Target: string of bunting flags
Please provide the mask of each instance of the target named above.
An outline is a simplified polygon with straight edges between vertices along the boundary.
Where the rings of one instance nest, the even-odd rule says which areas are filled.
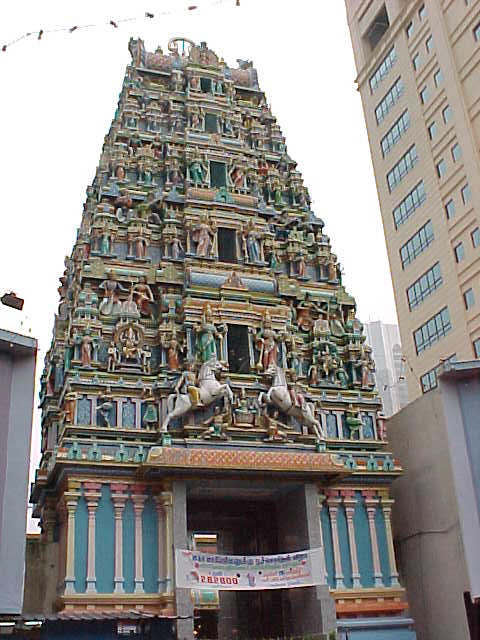
[[[42,40],[45,35],[52,33],[64,32],[71,34],[79,30],[85,29],[96,28],[105,26],[117,29],[124,23],[132,23],[150,20],[168,15],[172,15],[185,12],[191,12],[205,7],[235,2],[235,6],[240,7],[240,0],[215,0],[212,2],[202,2],[198,4],[185,5],[178,8],[165,11],[153,12],[146,11],[141,15],[108,20],[96,23],[83,24],[45,29],[43,28],[25,33],[2,45],[1,51],[5,52],[14,45],[25,39],[34,37],[38,40]]]

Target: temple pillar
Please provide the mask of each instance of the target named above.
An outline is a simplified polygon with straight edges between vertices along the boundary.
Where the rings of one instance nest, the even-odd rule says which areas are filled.
[[[342,491],[343,498],[343,502],[345,509],[347,524],[349,542],[350,556],[352,568],[352,574],[353,588],[357,588],[361,587],[357,551],[353,518],[355,509],[356,501],[354,491]]]
[[[64,494],[65,505],[67,514],[66,523],[67,530],[66,539],[66,560],[64,586],[64,594],[69,595],[75,593],[75,515],[78,502],[80,495],[74,491],[69,491]]]
[[[167,591],[166,568],[166,541],[165,526],[166,522],[164,504],[164,499],[161,494],[154,497],[157,512],[158,532],[158,581],[158,592],[163,593]]]
[[[374,491],[365,491],[361,493],[365,496],[365,502],[367,513],[370,535],[373,564],[374,574],[374,587],[383,586],[383,578],[381,570],[378,542],[375,523],[375,514],[378,503],[378,498],[374,497]]]
[[[86,589],[86,593],[96,593],[95,547],[95,523],[96,511],[101,494],[100,495],[101,484],[92,482],[84,482],[85,491],[84,495],[87,503],[88,517],[87,552],[87,566]]]
[[[114,511],[115,529],[115,552],[114,575],[114,593],[124,593],[123,563],[123,513],[128,496],[124,493],[128,488],[127,484],[113,483],[111,486]]]
[[[144,490],[144,486],[133,486],[132,498],[135,520],[135,564],[134,593],[144,593],[143,560],[143,532],[142,517],[146,496],[143,494]]]
[[[391,511],[394,500],[382,496],[380,505],[383,512],[385,523],[386,534],[388,553],[390,571],[391,587],[400,586],[399,579],[398,580],[399,575],[397,570],[395,554],[393,542],[393,538],[391,522]]]
[[[334,557],[335,573],[335,587],[341,589],[345,588],[343,571],[342,568],[340,548],[339,541],[337,520],[338,508],[341,502],[341,498],[328,494],[327,495],[327,505],[329,510],[331,526]]]

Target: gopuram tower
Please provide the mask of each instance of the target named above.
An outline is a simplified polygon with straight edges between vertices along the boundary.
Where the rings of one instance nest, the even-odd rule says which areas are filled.
[[[389,451],[374,379],[374,365],[352,297],[343,288],[341,270],[322,222],[311,210],[309,195],[249,61],[232,69],[203,43],[172,39],[168,54],[147,52],[141,39],[129,41],[132,56],[93,184],[89,187],[77,238],[61,279],[60,302],[42,381],[42,457],[31,496],[53,561],[45,588],[46,607],[62,621],[103,618],[123,624],[147,617],[169,638],[175,628],[179,638],[200,638],[261,638],[332,632],[336,628],[386,630],[382,637],[409,638],[406,595],[399,584],[392,541],[390,485],[402,470]],[[212,553],[248,556],[320,549],[322,584],[301,588],[234,592],[178,588],[175,577],[175,549],[198,549]]]

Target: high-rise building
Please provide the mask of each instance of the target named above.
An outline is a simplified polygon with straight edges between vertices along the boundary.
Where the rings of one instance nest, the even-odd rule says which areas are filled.
[[[375,363],[375,373],[378,392],[382,400],[383,411],[387,418],[397,412],[408,403],[408,391],[405,373],[405,359],[402,352],[399,330],[397,325],[384,323],[380,321],[365,322],[365,330],[367,341],[372,349],[372,353]]]
[[[129,42],[132,58],[93,184],[89,187],[78,236],[61,281],[59,310],[42,380],[42,457],[32,494],[51,561],[42,594],[45,609],[62,609],[48,624],[49,638],[70,628],[71,634],[93,631],[98,638],[136,632],[138,637],[172,637],[172,619],[180,639],[198,638],[257,638],[308,635],[346,629],[349,637],[413,638],[404,590],[398,582],[392,538],[389,487],[402,468],[389,452],[373,375],[374,364],[352,298],[342,286],[340,269],[322,221],[311,210],[308,192],[249,62],[232,69],[206,46],[176,38],[169,42],[169,54],[147,52],[141,39]],[[199,564],[188,571],[175,566],[175,550],[182,564],[196,552],[198,561],[220,563],[212,573]],[[308,554],[278,560],[278,553],[314,552],[316,577],[308,579]],[[282,589],[256,589],[263,586],[294,586],[303,580],[310,586]],[[237,590],[214,590],[218,584],[243,587]],[[279,561],[288,562],[288,569],[272,570]],[[237,570],[224,574],[228,558]]]
[[[480,0],[441,1],[435,0],[346,0],[347,15],[358,75],[357,82],[362,99],[390,264],[403,350],[406,357],[410,400],[436,385],[436,369],[442,359],[468,360],[480,356],[480,188]]]

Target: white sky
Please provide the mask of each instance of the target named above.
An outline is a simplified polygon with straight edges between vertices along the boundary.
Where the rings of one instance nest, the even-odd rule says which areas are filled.
[[[213,7],[210,0],[198,0],[198,10],[188,12],[179,10],[196,1],[158,0],[133,2],[114,0],[72,2],[28,0],[0,5],[0,46],[27,31],[98,22],[173,9],[175,14],[122,25],[117,29],[105,26],[69,33],[45,34],[41,41],[31,37],[0,53],[2,148],[0,160],[1,208],[0,294],[11,289],[26,300],[22,315],[0,305],[0,326],[25,333],[29,330],[39,340],[40,353],[37,365],[37,378],[42,372],[44,355],[49,346],[58,299],[57,288],[65,254],[70,254],[81,217],[86,188],[94,178],[104,138],[114,114],[129,55],[127,46],[130,36],[141,36],[151,52],[160,44],[166,52],[169,37],[183,36],[198,42],[203,41],[231,66],[236,66],[236,58],[251,59],[258,71],[259,82],[285,135],[290,156],[297,161],[312,198],[314,212],[326,222],[325,229],[345,271],[344,284],[357,300],[359,319],[396,322],[390,274],[360,97],[355,87],[355,67],[343,0],[241,0],[240,8],[231,0]],[[38,409],[34,421],[32,470],[38,462],[40,422]]]

